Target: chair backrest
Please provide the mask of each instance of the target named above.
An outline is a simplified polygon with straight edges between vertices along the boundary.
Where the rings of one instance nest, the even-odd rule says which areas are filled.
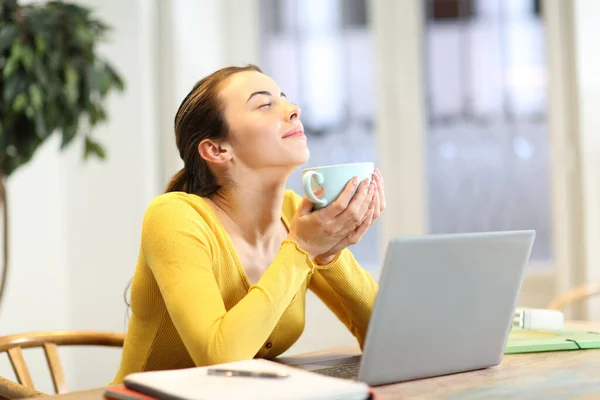
[[[55,331],[51,332],[37,332],[0,337],[0,353],[6,352],[19,383],[28,389],[35,390],[34,385],[21,349],[43,347],[55,390],[57,394],[65,393],[67,389],[63,370],[58,353],[58,346],[65,345],[106,346],[122,348],[125,336],[123,333],[119,333],[88,331]],[[11,397],[5,394],[0,391],[0,396]],[[3,387],[0,382],[0,389]]]
[[[600,283],[592,283],[586,284],[571,289],[552,300],[547,306],[546,308],[556,310],[561,310],[572,304],[589,298],[600,294]]]

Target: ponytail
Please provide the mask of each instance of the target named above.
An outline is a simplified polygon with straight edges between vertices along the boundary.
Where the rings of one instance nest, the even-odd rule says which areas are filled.
[[[185,168],[183,168],[173,176],[166,189],[165,193],[172,192],[180,191],[187,192],[188,182],[187,174]]]
[[[184,192],[198,195],[202,197],[210,197],[216,193],[221,187],[217,182],[216,176],[212,172],[203,160],[198,159],[198,163],[200,164],[199,171],[190,173],[187,168],[183,168],[173,176],[164,193],[175,192]]]

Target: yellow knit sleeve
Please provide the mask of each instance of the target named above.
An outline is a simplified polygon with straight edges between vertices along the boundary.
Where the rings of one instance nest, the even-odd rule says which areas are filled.
[[[362,349],[372,311],[379,286],[374,282],[370,273],[362,268],[349,250],[345,248],[333,262],[325,266],[317,266],[309,287],[344,324],[357,339]]]
[[[206,222],[194,207],[184,200],[159,196],[148,209],[143,222],[142,243],[143,254],[156,280],[172,321],[195,364],[200,366],[253,358],[267,339],[295,295],[300,289],[314,265],[307,254],[291,241],[284,241],[275,259],[259,281],[249,289],[248,295],[227,311],[212,270],[214,261],[211,253],[209,235],[213,234]]]
[[[313,291],[326,305],[346,326],[357,339],[362,349],[370,317],[378,290],[378,286],[368,271],[364,270],[358,263],[349,249],[344,249],[329,265],[316,266],[315,271],[311,278],[309,289]],[[283,211],[290,221],[303,198],[289,189],[286,193],[286,203]]]

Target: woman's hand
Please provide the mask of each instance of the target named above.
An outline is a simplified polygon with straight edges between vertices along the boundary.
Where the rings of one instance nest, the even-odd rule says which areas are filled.
[[[332,249],[340,247],[340,243],[347,243],[345,247],[350,244],[355,236],[355,232],[363,226],[366,220],[370,220],[374,216],[376,185],[373,179],[370,185],[367,179],[356,188],[358,182],[355,178],[347,184],[337,200],[324,208],[313,212],[313,203],[305,197],[300,204],[292,221],[288,238],[298,243],[299,247],[308,253],[312,259],[324,254],[329,254]],[[323,193],[316,192],[318,196]]]
[[[373,206],[368,208],[370,209],[359,226],[351,232],[346,237],[325,253],[321,254],[315,258],[315,262],[320,265],[326,265],[333,261],[339,252],[351,245],[356,244],[359,242],[366,231],[379,217],[384,210],[386,206],[384,188],[384,182],[380,171],[377,168],[373,176],[373,181],[376,189],[372,200]]]

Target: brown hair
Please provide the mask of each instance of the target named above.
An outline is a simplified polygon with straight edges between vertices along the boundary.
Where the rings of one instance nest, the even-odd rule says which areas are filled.
[[[228,67],[218,70],[199,81],[183,100],[176,114],[174,122],[176,143],[181,158],[184,162],[184,166],[171,180],[167,187],[166,192],[181,191],[198,195],[204,197],[209,197],[217,192],[220,188],[215,175],[210,169],[208,163],[198,154],[198,146],[204,139],[221,140],[227,139],[228,127],[223,114],[224,107],[218,96],[223,82],[236,73],[246,71],[253,71],[262,72],[260,68],[254,65],[248,65],[244,67]]]

